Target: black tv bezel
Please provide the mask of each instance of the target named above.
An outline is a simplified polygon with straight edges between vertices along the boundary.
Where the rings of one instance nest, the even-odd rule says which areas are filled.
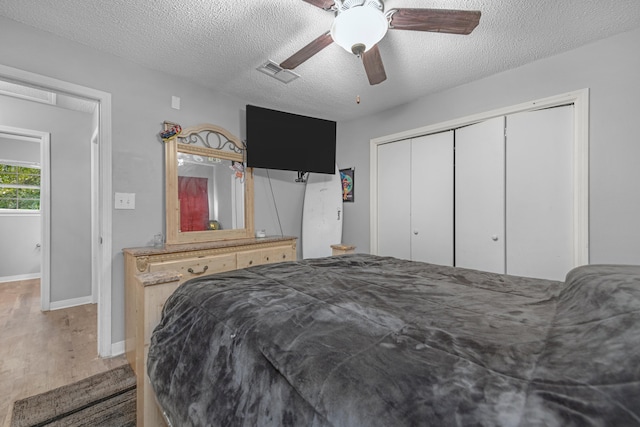
[[[246,109],[246,158],[248,167],[289,171],[335,174],[336,154],[337,123],[334,121],[308,116],[247,104]],[[251,135],[254,129],[251,116],[256,113],[275,116],[274,124],[271,126],[273,134],[288,136],[286,140],[280,140],[279,145],[269,141],[269,146],[261,146],[260,154],[270,153],[268,157],[257,159],[251,155]],[[328,156],[322,153],[323,162],[320,166],[317,162],[320,150],[316,149],[310,153],[301,151],[301,149],[294,150],[290,148],[299,144],[299,138],[290,135],[301,128],[306,132],[312,129],[309,143],[316,147],[320,144],[323,149],[329,147],[331,151]],[[326,126],[332,130],[323,130],[323,134],[332,134],[330,142],[322,141],[316,130]],[[291,154],[288,156],[281,156],[284,151]],[[264,144],[264,139],[260,139],[260,144]],[[296,156],[295,153],[305,154]]]

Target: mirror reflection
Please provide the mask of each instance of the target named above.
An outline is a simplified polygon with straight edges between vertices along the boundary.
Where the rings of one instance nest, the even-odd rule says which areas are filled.
[[[178,168],[178,195],[180,216],[179,220],[180,232],[233,229],[241,229],[245,227],[244,220],[244,199],[244,176],[242,164],[235,161],[202,155],[178,152],[177,156]]]

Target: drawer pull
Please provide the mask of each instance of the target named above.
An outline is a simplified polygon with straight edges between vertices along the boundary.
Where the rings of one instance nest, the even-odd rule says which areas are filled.
[[[196,275],[200,275],[205,273],[208,269],[208,267],[206,264],[201,272],[194,272],[193,268],[189,268],[187,271],[192,274]]]

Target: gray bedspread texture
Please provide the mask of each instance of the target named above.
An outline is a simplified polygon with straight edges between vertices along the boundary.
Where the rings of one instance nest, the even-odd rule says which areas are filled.
[[[180,286],[165,304],[162,321],[152,335],[147,370],[158,399],[174,427],[193,426],[618,426],[640,425],[640,267],[603,265],[578,267],[569,273],[565,282],[531,279],[361,254],[356,254],[259,266],[193,279]]]

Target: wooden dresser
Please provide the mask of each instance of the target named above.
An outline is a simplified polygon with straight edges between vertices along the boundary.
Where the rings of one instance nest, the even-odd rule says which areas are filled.
[[[137,377],[137,426],[163,425],[161,415],[155,404],[154,399],[146,373],[146,360],[151,335],[161,316],[161,312],[166,300],[180,284],[189,279],[200,276],[258,265],[296,260],[296,237],[278,237],[253,238],[185,244],[169,245],[162,247],[144,247],[123,249],[125,260],[125,329],[126,337],[125,346],[126,356]]]

